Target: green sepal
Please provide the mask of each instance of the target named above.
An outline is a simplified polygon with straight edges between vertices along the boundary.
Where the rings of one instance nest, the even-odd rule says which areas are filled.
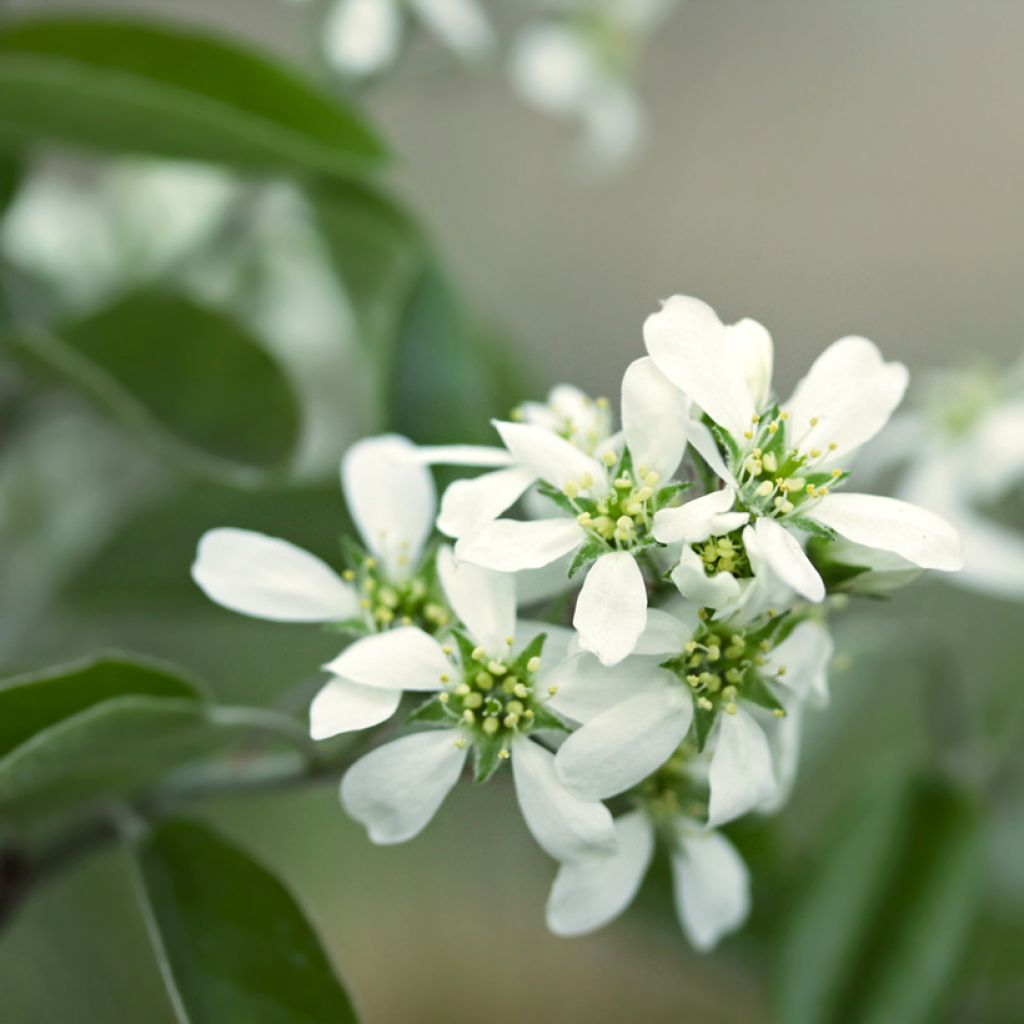
[[[473,652],[477,647],[464,632],[452,628],[451,633],[454,638],[459,649],[463,670],[473,662]]]
[[[832,541],[836,540],[836,532],[829,527],[815,520],[806,517],[798,516],[792,516],[786,521],[790,524],[805,532],[823,540]]]
[[[692,482],[684,481],[674,481],[658,489],[655,496],[655,505],[656,509],[660,509],[680,494],[693,486]]]
[[[528,675],[527,664],[533,657],[541,657],[542,651],[547,638],[547,633],[542,633],[535,636],[517,656],[510,666],[511,673],[521,679]]]
[[[500,735],[491,736],[479,735],[474,738],[474,781],[478,784],[482,784],[491,778],[503,760],[500,755],[504,747],[504,738]]]
[[[608,546],[602,541],[595,538],[588,541],[580,547],[569,568],[568,575],[570,579],[579,571],[593,562],[609,550]]]
[[[727,455],[730,468],[735,471],[739,466],[742,458],[740,447],[730,433],[714,422],[709,422],[709,428],[719,448]]]
[[[339,539],[344,559],[348,567],[354,571],[358,571],[371,556],[363,546],[349,534],[345,534]]]
[[[544,729],[567,733],[570,731],[569,727],[558,717],[552,712],[542,706],[534,707],[534,715],[532,721],[532,729]]]
[[[364,620],[354,617],[326,624],[322,627],[328,632],[333,633],[339,633],[348,635],[363,636],[370,632]]]
[[[768,639],[774,647],[781,644],[793,631],[798,624],[806,618],[806,614],[796,611],[788,611],[773,617],[758,629],[747,634],[747,642],[758,644]]]
[[[539,481],[536,486],[538,493],[549,499],[565,512],[575,518],[578,513],[578,508],[566,494],[552,485],[544,481]]]
[[[444,704],[437,695],[429,698],[414,709],[407,718],[407,723],[435,723],[447,721],[450,717]]]
[[[717,714],[717,709],[713,707],[709,709],[702,708],[695,700],[694,705],[694,713],[692,729],[695,744],[698,752],[703,752],[709,735]]]
[[[742,697],[761,707],[774,711],[785,711],[784,707],[763,678],[756,674],[751,674],[744,681],[742,687]]]

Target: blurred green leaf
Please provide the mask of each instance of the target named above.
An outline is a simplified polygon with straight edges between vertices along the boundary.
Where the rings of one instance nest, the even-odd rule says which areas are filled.
[[[977,907],[982,827],[974,800],[944,781],[931,780],[908,787],[886,785],[861,804],[847,809],[848,827],[842,831],[831,850],[821,851],[819,867],[807,882],[780,949],[777,992],[781,1024],[919,1024],[942,1020]]]
[[[126,696],[178,699],[200,699],[202,695],[196,684],[170,668],[151,661],[117,654],[96,656],[79,662],[0,682],[0,756],[5,755],[37,733],[102,702]]]
[[[241,485],[263,483],[266,473],[282,467],[299,439],[300,415],[292,388],[277,362],[233,318],[180,296],[156,292],[138,292],[78,321],[60,327],[55,334],[28,332],[15,339],[24,350],[68,379],[124,425],[194,470]]]
[[[180,819],[164,822],[140,838],[135,851],[144,910],[171,999],[183,1024],[349,1024],[358,1018],[305,915],[283,883],[243,851],[199,822]]]
[[[13,157],[0,154],[0,216],[2,216],[16,193],[21,181],[22,173],[21,161]]]
[[[49,17],[15,21],[0,31],[0,144],[16,147],[42,142],[61,143],[93,149],[202,160],[268,170],[309,170],[343,175],[381,163],[385,150],[367,123],[350,106],[306,81],[272,57],[194,29],[107,17]]]

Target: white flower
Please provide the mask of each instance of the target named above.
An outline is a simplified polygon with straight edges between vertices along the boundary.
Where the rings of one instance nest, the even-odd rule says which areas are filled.
[[[324,25],[323,48],[331,67],[340,74],[358,78],[381,71],[395,60],[400,46],[406,5],[440,42],[464,60],[480,59],[494,46],[493,30],[483,10],[474,0],[342,0],[337,0],[330,9]]]
[[[610,815],[603,804],[574,795],[556,777],[553,754],[537,742],[537,732],[562,726],[546,709],[549,671],[540,653],[544,627],[529,626],[518,635],[529,640],[525,647],[518,641],[513,577],[455,561],[446,548],[438,556],[438,567],[448,599],[469,636],[446,646],[413,626],[358,640],[327,668],[367,686],[398,692],[409,690],[437,693],[413,718],[442,726],[438,729],[406,736],[379,748],[355,763],[342,780],[341,799],[347,812],[366,827],[373,842],[385,844],[406,841],[425,827],[459,777],[470,749],[475,753],[477,781],[485,781],[504,760],[511,760],[514,785],[525,822],[540,845],[550,856],[563,861],[612,850],[615,839]],[[568,639],[549,636],[549,646],[564,645]]]
[[[371,555],[341,576],[315,556],[283,540],[236,528],[215,528],[200,538],[192,578],[212,600],[231,610],[259,618],[283,622],[341,622],[358,619],[367,630],[418,619],[440,627],[446,622],[446,610],[435,602],[418,576],[424,545],[431,532],[436,508],[436,494],[430,471],[415,458],[415,447],[403,437],[388,435],[360,441],[348,450],[341,465],[342,485],[352,517]],[[336,674],[315,697],[310,710],[310,734],[316,739],[375,725],[391,716],[398,707],[401,692],[367,686]]]
[[[645,344],[657,367],[716,425],[713,432],[695,418],[688,423],[689,442],[735,493],[737,510],[751,514],[765,561],[779,578],[808,601],[821,601],[826,593],[821,577],[804,552],[801,541],[807,534],[838,535],[856,543],[893,553],[922,568],[956,571],[961,564],[957,533],[945,520],[921,507],[886,497],[835,492],[847,476],[841,464],[883,427],[902,397],[908,380],[905,366],[884,362],[876,347],[865,338],[847,337],[832,344],[819,356],[781,411],[769,404],[773,344],[765,328],[750,319],[726,327],[708,305],[690,297],[674,296],[644,323]]]
[[[657,543],[650,533],[652,515],[676,493],[662,489],[678,468],[685,446],[685,401],[648,359],[639,359],[627,369],[622,385],[623,455],[610,447],[599,461],[545,427],[528,423],[494,422],[515,464],[508,472],[518,474],[516,486],[495,494],[477,480],[459,489],[460,525],[471,522],[476,527],[460,535],[455,549],[459,558],[497,571],[510,572],[541,568],[577,552],[577,566],[591,562],[572,619],[583,648],[594,652],[604,664],[613,664],[629,654],[644,628],[647,612],[647,589],[637,557]],[[532,522],[495,517],[536,480],[558,505],[551,507],[555,515]],[[440,529],[452,529],[452,519],[441,512]]]
[[[582,796],[601,800],[627,791],[655,772],[676,753],[685,739],[692,736],[696,751],[710,747],[708,824],[715,827],[779,798],[779,780],[769,738],[789,712],[812,695],[824,700],[824,671],[833,649],[823,628],[809,621],[801,623],[775,648],[768,637],[785,625],[781,619],[754,627],[698,618],[693,612],[678,617],[659,609],[654,627],[638,647],[645,653],[631,656],[596,686],[593,671],[577,682],[582,654],[570,659],[555,672],[559,690],[553,705],[559,712],[584,724],[561,745],[555,761],[561,779]],[[788,733],[778,752],[788,760],[794,735]],[[791,769],[787,764],[785,783],[791,781]]]
[[[734,847],[719,833],[703,829],[680,814],[665,824],[670,843],[675,905],[681,927],[695,948],[703,952],[711,950],[724,935],[735,930],[746,920],[750,905],[749,874]],[[618,846],[614,853],[561,865],[552,887],[546,910],[548,927],[558,936],[584,935],[612,921],[632,902],[650,865],[655,843],[655,824],[644,810],[634,810],[614,820]]]

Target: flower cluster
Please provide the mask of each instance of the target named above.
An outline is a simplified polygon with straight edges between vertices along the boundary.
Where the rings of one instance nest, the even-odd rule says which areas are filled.
[[[325,669],[331,677],[310,706],[310,731],[316,739],[379,725],[397,713],[404,693],[420,694],[401,734],[361,757],[341,780],[341,802],[377,844],[407,841],[427,825],[471,759],[475,781],[488,781],[508,761],[522,816],[540,846],[560,864],[547,907],[548,926],[559,935],[581,934],[609,922],[631,903],[659,842],[671,858],[678,919],[694,946],[705,950],[743,922],[749,905],[747,869],[720,827],[747,813],[774,811],[785,801],[795,774],[803,709],[825,703],[832,644],[825,623],[825,598],[869,577],[906,578],[905,568],[953,571],[961,564],[957,533],[935,514],[896,499],[846,491],[853,453],[882,428],[904,393],[908,372],[863,338],[844,338],[825,349],[787,402],[777,402],[771,390],[772,341],[752,319],[725,326],[706,303],[676,295],[645,321],[646,356],[630,364],[622,380],[618,431],[609,405],[565,384],[494,425],[502,446],[419,447],[392,435],[355,444],[342,462],[343,489],[364,546],[350,543],[343,573],[281,540],[234,529],[215,529],[201,539],[193,576],[209,597],[233,610],[264,618],[339,624],[354,639]],[[430,466],[441,463],[486,470],[454,481],[437,503]],[[572,626],[519,614],[554,595]],[[429,543],[434,526],[449,542]]]

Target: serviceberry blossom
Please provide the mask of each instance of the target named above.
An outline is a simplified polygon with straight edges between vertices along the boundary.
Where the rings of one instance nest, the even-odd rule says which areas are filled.
[[[342,781],[341,800],[349,814],[365,825],[374,843],[400,843],[418,834],[427,825],[459,777],[470,751],[474,755],[476,781],[487,781],[506,759],[510,761],[515,789],[525,821],[542,849],[560,861],[611,851],[615,843],[610,813],[600,802],[579,797],[562,784],[555,771],[553,753],[539,740],[565,731],[564,723],[547,708],[558,687],[549,681],[550,668],[558,664],[568,639],[560,629],[516,622],[515,578],[456,561],[447,548],[438,557],[438,572],[459,624],[450,642],[444,644],[417,627],[407,627],[358,640],[327,668],[343,677],[395,692],[404,690],[436,693],[411,719],[428,727],[376,749],[352,765]]]
[[[962,564],[957,533],[945,520],[924,508],[884,496],[841,493],[853,453],[882,429],[903,396],[909,375],[901,363],[886,363],[873,343],[861,337],[845,337],[827,347],[788,400],[780,405],[771,401],[772,341],[765,327],[749,319],[725,326],[709,305],[691,297],[674,296],[644,322],[644,339],[649,354],[661,372],[687,396],[702,415],[688,423],[689,442],[733,493],[735,511],[748,514],[755,527],[764,559],[777,576],[808,601],[819,602],[825,597],[825,584],[803,548],[807,537],[843,538],[856,544],[894,554],[918,567],[955,572]]]
[[[658,543],[650,530],[655,514],[676,499],[683,485],[672,480],[686,447],[685,426],[687,403],[648,359],[637,360],[626,370],[622,387],[623,444],[609,445],[598,459],[547,428],[532,423],[494,422],[524,486],[537,485],[541,493],[552,500],[547,517],[528,521],[497,517],[480,525],[485,513],[499,515],[510,503],[511,491],[492,502],[486,492],[479,494],[476,512],[464,507],[465,518],[478,526],[460,535],[455,548],[459,558],[497,571],[512,572],[543,567],[567,556],[573,557],[570,575],[587,567],[573,617],[580,644],[609,666],[629,655],[644,629],[647,615],[647,588],[641,563],[651,561]],[[452,530],[452,520],[442,517],[440,528]]]

